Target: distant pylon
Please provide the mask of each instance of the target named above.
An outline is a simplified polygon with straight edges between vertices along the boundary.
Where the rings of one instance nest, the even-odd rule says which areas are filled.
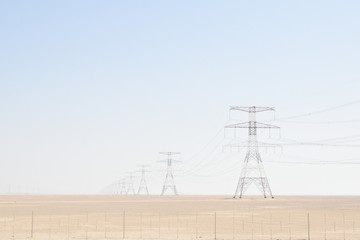
[[[126,178],[122,178],[124,179],[121,179],[121,189],[120,194],[122,195],[126,195],[127,193],[126,182]]]
[[[141,192],[144,192],[144,194],[149,195],[149,194],[146,181],[145,174],[147,172],[146,169],[147,165],[142,165],[138,166],[141,167],[141,179],[137,194],[139,195],[143,193]]]
[[[134,179],[133,173],[129,173],[129,182],[128,187],[126,195],[127,193],[127,195],[132,194],[134,195],[135,193],[133,182],[133,177]]]
[[[227,128],[248,128],[248,135],[247,150],[243,165],[238,183],[235,192],[234,199],[238,194],[240,199],[253,182],[262,193],[265,198],[269,197],[273,198],[272,192],[267,178],[265,172],[258,148],[257,133],[258,128],[266,129],[275,128],[279,128],[279,127],[267,124],[256,122],[256,113],[266,111],[274,111],[275,109],[271,107],[257,107],[253,106],[247,107],[235,106],[230,107],[230,111],[234,110],[248,112],[249,114],[249,121],[225,126]]]
[[[123,185],[122,180],[118,180],[115,184],[115,189],[114,194],[120,195],[121,193],[122,185],[122,183]]]
[[[174,180],[174,177],[172,171],[172,166],[173,162],[181,162],[176,160],[175,160],[171,157],[174,155],[181,154],[178,152],[161,152],[158,154],[167,155],[167,159],[160,162],[167,162],[167,172],[166,176],[162,190],[161,195],[164,195],[168,189],[172,190],[174,195],[178,195],[178,194]]]

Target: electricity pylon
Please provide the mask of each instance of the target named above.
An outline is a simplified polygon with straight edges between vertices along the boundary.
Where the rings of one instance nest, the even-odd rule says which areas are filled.
[[[115,184],[115,187],[114,194],[120,195],[121,193],[122,183],[123,185],[122,180],[118,180]]]
[[[141,179],[139,187],[137,194],[140,195],[143,191],[146,195],[150,195],[149,194],[146,182],[145,173],[150,171],[145,170],[147,169],[145,168],[149,165],[142,165],[138,166],[141,167]]]
[[[133,182],[133,177],[134,179],[133,173],[129,173],[129,182],[127,191],[127,195],[131,194],[134,195],[135,195],[135,192]]]
[[[126,183],[126,178],[122,178],[124,179],[121,179],[121,189],[120,194],[122,195],[126,195],[127,194]]]
[[[250,185],[254,183],[258,189],[262,192],[264,198],[270,197],[274,198],[267,178],[265,172],[259,151],[257,136],[257,129],[259,128],[264,129],[279,128],[279,127],[267,124],[256,122],[256,113],[266,111],[275,111],[275,109],[271,107],[259,107],[253,106],[247,107],[235,106],[231,106],[230,111],[234,110],[248,112],[249,114],[249,121],[225,126],[227,128],[248,128],[248,135],[247,150],[244,161],[239,180],[235,192],[234,199],[238,194],[240,199],[241,198]]]
[[[117,182],[113,182],[115,183],[112,183],[109,185],[103,188],[101,191],[102,194],[116,194]]]
[[[168,189],[172,190],[174,195],[178,195],[178,194],[174,180],[174,177],[172,171],[172,164],[175,162],[181,162],[173,159],[173,155],[177,155],[181,153],[177,152],[161,152],[158,154],[167,155],[167,159],[159,162],[166,162],[167,164],[167,172],[162,190],[161,195],[164,195]]]

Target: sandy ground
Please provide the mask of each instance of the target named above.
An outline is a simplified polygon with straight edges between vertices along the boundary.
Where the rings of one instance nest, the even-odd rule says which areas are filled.
[[[360,240],[360,197],[291,197],[281,196],[274,199],[264,199],[257,197],[248,197],[244,199],[234,199],[224,196],[183,196],[171,197],[149,196],[13,196],[0,196],[0,239],[123,239],[253,239],[258,240],[267,239],[307,239],[311,239]]]

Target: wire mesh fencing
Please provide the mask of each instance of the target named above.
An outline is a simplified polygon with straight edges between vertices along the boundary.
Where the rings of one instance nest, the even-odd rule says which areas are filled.
[[[150,212],[115,212],[55,215],[39,213],[33,211],[26,215],[0,218],[0,239],[90,239],[186,239],[190,239],[267,240],[285,239],[290,240],[360,240],[360,215],[354,212],[338,213],[306,212],[302,211],[288,212],[283,211],[241,212],[209,212],[165,214]]]

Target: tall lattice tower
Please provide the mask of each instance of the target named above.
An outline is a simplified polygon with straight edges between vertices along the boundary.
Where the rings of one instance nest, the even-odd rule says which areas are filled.
[[[146,172],[148,172],[146,169],[147,165],[142,165],[138,166],[141,167],[141,178],[139,188],[137,194],[139,195],[143,193],[147,195],[149,195],[149,192],[147,186],[145,175]]]
[[[245,192],[251,184],[255,184],[257,188],[261,191],[265,199],[269,196],[273,199],[273,195],[267,178],[265,172],[259,151],[259,147],[257,137],[257,129],[259,128],[264,129],[279,128],[279,127],[267,124],[256,122],[256,113],[259,112],[270,111],[274,111],[275,109],[271,107],[261,107],[251,106],[247,107],[237,106],[231,106],[229,111],[241,111],[249,113],[249,121],[225,126],[227,128],[248,128],[248,133],[247,150],[244,161],[239,180],[236,189],[234,197],[239,196],[239,198],[242,198]]]
[[[178,193],[176,187],[172,170],[172,164],[175,162],[181,162],[173,159],[173,156],[176,155],[181,154],[178,152],[161,152],[158,154],[166,155],[168,159],[160,161],[161,162],[166,162],[167,164],[167,172],[162,191],[161,195],[164,195],[168,189],[172,190],[174,195],[178,195]]]
[[[114,194],[120,195],[121,193],[122,184],[122,180],[119,180],[115,182],[115,187]]]
[[[126,195],[127,194],[126,183],[126,178],[122,178],[121,181],[121,189],[120,194],[122,195]]]
[[[126,195],[127,193],[127,195],[132,194],[134,195],[135,193],[133,182],[134,177],[133,173],[129,173],[129,182],[128,187]]]

